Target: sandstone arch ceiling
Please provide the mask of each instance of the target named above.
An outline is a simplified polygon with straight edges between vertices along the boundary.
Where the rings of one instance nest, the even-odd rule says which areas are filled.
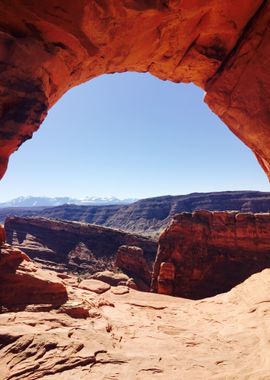
[[[82,0],[0,0],[0,178],[4,175],[9,156],[38,129],[48,110],[69,88],[102,74],[129,71],[148,72],[160,78],[177,82],[193,82],[207,91],[205,100],[210,107],[242,141],[252,149],[270,179],[270,1],[266,0]]]

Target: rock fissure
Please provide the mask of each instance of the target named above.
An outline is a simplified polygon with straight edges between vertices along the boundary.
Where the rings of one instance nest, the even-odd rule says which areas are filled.
[[[207,82],[206,90],[207,90],[207,86],[211,85],[215,80],[216,77],[222,73],[225,68],[230,68],[230,64],[229,63],[231,59],[231,57],[237,54],[238,54],[238,52],[239,48],[250,32],[255,21],[257,19],[261,16],[259,15],[264,12],[264,8],[267,6],[268,0],[263,0],[256,11],[255,12],[251,17],[243,28],[242,32],[231,51],[225,56],[216,72]]]

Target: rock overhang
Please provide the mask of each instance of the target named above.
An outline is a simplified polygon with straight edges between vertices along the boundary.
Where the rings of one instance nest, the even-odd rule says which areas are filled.
[[[270,151],[269,115],[270,97],[268,84],[270,80],[268,65],[268,29],[270,14],[269,1],[256,0],[238,1],[179,1],[175,0],[165,1],[158,0],[148,1],[114,0],[109,2],[82,0],[76,1],[51,0],[44,2],[9,1],[5,0],[0,3],[0,60],[0,95],[1,99],[0,114],[0,177],[4,175],[10,155],[39,128],[49,108],[70,88],[102,74],[127,71],[148,72],[160,78],[177,82],[194,83],[207,91],[206,102],[231,130],[253,150],[264,170],[269,174]]]

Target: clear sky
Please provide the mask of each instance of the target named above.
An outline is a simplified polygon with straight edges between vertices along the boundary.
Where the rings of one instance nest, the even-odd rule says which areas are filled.
[[[140,198],[169,194],[173,195],[194,192],[233,190],[240,189],[270,191],[268,180],[250,150],[227,129],[225,125],[217,118],[203,102],[204,92],[193,85],[177,84],[162,81],[147,74],[126,73],[102,76],[70,90],[50,111],[39,131],[12,156],[7,173],[0,183],[0,201],[5,201],[22,195],[47,196],[69,196],[79,198],[87,196],[108,196]]]

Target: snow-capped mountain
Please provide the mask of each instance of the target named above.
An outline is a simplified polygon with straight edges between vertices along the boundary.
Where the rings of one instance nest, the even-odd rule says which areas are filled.
[[[101,205],[124,204],[128,204],[137,200],[135,199],[119,199],[115,197],[93,197],[89,196],[82,199],[78,199],[67,197],[46,197],[24,196],[19,197],[9,201],[0,203],[0,208],[9,207],[53,207],[65,204],[88,205]]]

